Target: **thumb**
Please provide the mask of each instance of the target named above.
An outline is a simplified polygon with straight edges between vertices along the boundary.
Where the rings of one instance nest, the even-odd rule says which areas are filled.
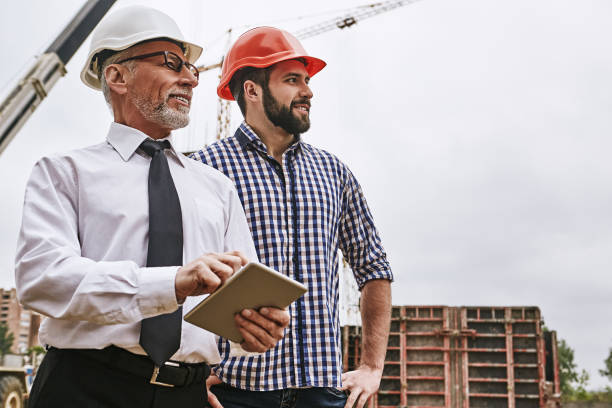
[[[223,408],[223,407],[220,403],[216,397],[213,393],[209,391],[208,394],[208,404],[209,404],[211,408]]]
[[[207,388],[214,385],[221,384],[222,382],[222,380],[214,374],[212,374],[207,378],[206,382]]]

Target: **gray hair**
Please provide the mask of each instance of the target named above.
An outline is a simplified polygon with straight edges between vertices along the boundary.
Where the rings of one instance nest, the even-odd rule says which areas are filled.
[[[110,92],[104,73],[106,69],[109,65],[113,64],[123,59],[130,57],[132,53],[130,48],[114,53],[103,61],[98,73],[98,77],[101,83],[101,88],[105,99],[108,106],[112,114],[112,102]],[[130,72],[133,72],[136,66],[135,61],[131,60],[124,63]]]

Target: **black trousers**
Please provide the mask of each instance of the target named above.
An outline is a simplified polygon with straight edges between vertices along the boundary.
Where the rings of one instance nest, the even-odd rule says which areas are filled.
[[[205,383],[201,382],[182,387],[167,387],[150,384],[148,378],[141,377],[108,366],[72,350],[52,349],[47,353],[37,373],[29,398],[29,408],[178,408],[199,408],[208,407]]]

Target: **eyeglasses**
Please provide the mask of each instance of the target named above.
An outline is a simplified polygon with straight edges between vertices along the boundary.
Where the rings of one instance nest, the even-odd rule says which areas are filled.
[[[118,64],[131,60],[144,59],[155,56],[162,55],[164,56],[164,65],[170,69],[176,72],[181,72],[183,65],[187,68],[196,79],[199,79],[199,71],[197,67],[182,59],[176,54],[172,52],[168,51],[161,51],[153,53],[130,57],[116,62]]]

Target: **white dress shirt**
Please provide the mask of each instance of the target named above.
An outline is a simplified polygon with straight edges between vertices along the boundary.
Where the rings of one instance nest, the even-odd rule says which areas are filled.
[[[40,343],[60,348],[103,348],[112,344],[139,354],[145,354],[139,344],[140,324],[142,319],[176,310],[175,275],[178,267],[146,267],[148,236],[148,178],[150,159],[138,146],[148,136],[135,129],[112,122],[106,141],[97,145],[41,159],[34,167],[26,188],[22,225],[18,241],[16,260],[16,283],[19,299],[26,306],[47,316],[40,328]],[[186,158],[172,148],[165,151],[181,205],[184,237],[183,260],[185,264],[207,253],[240,250],[251,260],[258,260],[239,198],[231,181],[219,172],[199,162]],[[183,321],[180,347],[172,359],[180,361],[218,363],[220,359],[216,344],[216,335]],[[188,312],[206,296],[187,297],[182,312]]]

